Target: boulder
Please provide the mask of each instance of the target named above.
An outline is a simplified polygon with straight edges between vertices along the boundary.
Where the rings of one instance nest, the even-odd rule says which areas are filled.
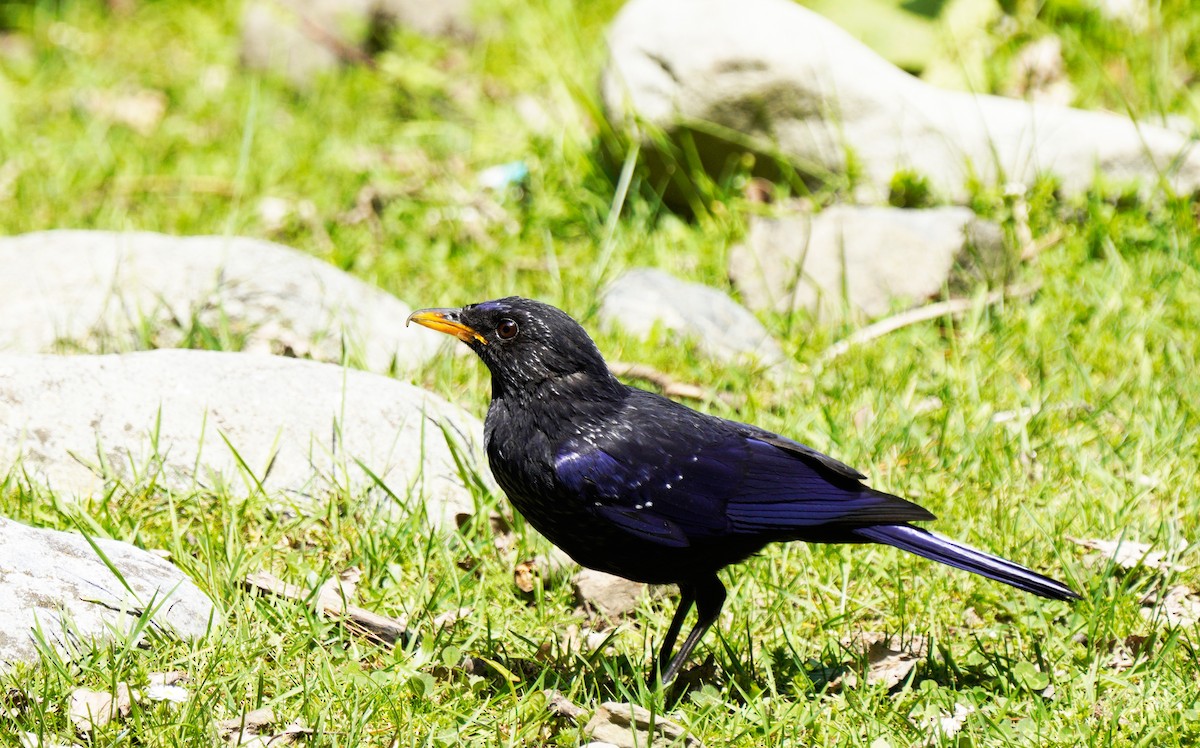
[[[729,274],[750,308],[784,313],[801,309],[823,316],[837,316],[847,310],[870,317],[881,316],[897,305],[919,303],[942,292],[951,283],[1002,274],[1005,264],[1003,235],[998,225],[978,219],[969,208],[949,206],[927,209],[905,209],[886,207],[834,206],[815,214],[804,212],[752,219],[746,239],[730,252]]]
[[[1097,174],[1119,182],[1141,180],[1156,186],[1161,173],[1178,192],[1194,192],[1200,185],[1200,156],[1185,136],[1120,115],[937,89],[894,67],[833,23],[790,0],[631,0],[620,12],[607,33],[610,56],[601,84],[606,113],[616,128],[644,122],[676,141],[691,139],[707,172],[720,176],[732,158],[748,151],[776,155],[813,180],[844,179],[852,161],[867,199],[886,197],[893,177],[899,170],[921,173],[937,191],[956,201],[966,198],[968,179],[978,179],[987,184],[1012,181],[1028,184],[1042,173],[1057,177],[1066,193],[1076,193],[1092,185]],[[653,137],[647,132],[645,143],[651,166],[669,169],[671,157],[652,151]]]
[[[646,339],[655,326],[693,339],[703,352],[725,362],[750,359],[770,369],[786,365],[787,359],[779,343],[772,338],[756,317],[723,292],[702,284],[688,282],[656,269],[640,268],[627,271],[608,286],[603,295],[599,312],[602,322],[609,325],[618,325],[636,336]]]
[[[211,624],[219,622],[212,603],[176,566],[154,554],[123,542],[97,538],[92,540],[104,555],[103,559],[84,536],[74,533],[35,528],[0,517],[0,601],[0,673],[18,662],[35,662],[39,655],[36,631],[63,656],[71,657],[89,648],[93,643],[112,639],[132,630],[143,610],[151,610],[152,627],[180,637],[196,637],[206,634]],[[119,571],[123,580],[114,575],[108,563]]]
[[[457,515],[474,512],[474,502],[454,457],[489,481],[490,474],[479,454],[483,431],[479,420],[430,392],[390,378],[328,364],[280,357],[190,350],[166,350],[118,355],[82,356],[0,355],[0,475],[12,469],[64,497],[100,495],[115,480],[127,485],[154,483],[184,492],[222,487],[244,495],[261,489],[299,505],[316,505],[331,492],[366,490],[386,506],[398,502],[425,512],[432,526],[453,530]]]
[[[118,352],[147,347],[173,347],[187,343],[189,336],[226,331],[247,349],[339,362],[345,359],[376,371],[412,372],[446,344],[445,337],[421,327],[404,327],[410,307],[389,294],[318,259],[288,247],[250,238],[206,236],[178,237],[153,233],[60,230],[0,238],[0,352]]]

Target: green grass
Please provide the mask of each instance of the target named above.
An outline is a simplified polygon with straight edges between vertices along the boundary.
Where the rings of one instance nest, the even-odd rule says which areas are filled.
[[[723,618],[697,651],[714,665],[707,685],[684,694],[655,692],[642,684],[651,651],[669,622],[673,602],[645,600],[599,653],[565,654],[553,646],[579,618],[568,582],[551,579],[527,599],[512,586],[512,564],[546,549],[519,524],[516,552],[498,552],[484,520],[447,535],[429,531],[422,516],[382,518],[356,495],[341,492],[312,514],[280,514],[268,494],[239,498],[224,490],[173,493],[148,474],[77,507],[26,484],[16,470],[0,486],[0,514],[39,526],[87,531],[166,551],[222,608],[225,625],[196,643],[152,636],[147,647],[107,644],[72,663],[48,656],[3,678],[0,744],[20,729],[71,744],[65,702],[72,687],[143,686],[148,672],[187,669],[191,699],[181,707],[143,706],[92,735],[89,745],[212,745],[212,723],[264,705],[316,729],[308,745],[578,744],[579,728],[546,712],[542,689],[556,687],[589,711],[604,700],[632,701],[674,716],[709,745],[1191,745],[1200,739],[1200,672],[1196,625],[1173,628],[1143,618],[1141,599],[1179,583],[1200,590],[1198,572],[1125,572],[1093,563],[1065,537],[1131,538],[1165,547],[1200,536],[1200,231],[1192,204],[1159,196],[1147,204],[1100,193],[1060,202],[1047,184],[1032,190],[1030,223],[1036,235],[1061,229],[1065,239],[1017,275],[1044,283],[1036,297],[900,330],[820,367],[802,365],[854,328],[846,322],[818,325],[803,315],[764,317],[805,372],[787,385],[702,359],[693,346],[663,336],[644,342],[596,329],[594,314],[601,285],[628,266],[649,265],[724,288],[726,254],[755,208],[739,197],[739,173],[703,186],[703,212],[690,222],[668,214],[636,169],[619,216],[610,213],[625,150],[590,117],[603,54],[602,33],[616,2],[480,0],[481,43],[472,47],[402,36],[377,70],[353,69],[322,79],[305,95],[236,68],[237,2],[143,1],[126,17],[81,0],[0,5],[0,18],[30,41],[29,54],[0,57],[0,164],[17,174],[0,196],[0,234],[68,227],[263,236],[300,248],[381,286],[415,306],[446,306],[516,293],[558,304],[589,324],[608,358],[642,362],[739,399],[703,407],[794,436],[865,470],[876,486],[914,498],[939,515],[935,529],[1071,581],[1086,597],[1076,606],[1038,601],[999,585],[881,547],[778,546],[723,575],[731,594]],[[1195,118],[1200,25],[1187,0],[1155,3],[1150,21],[1167,39],[1102,22],[1088,3],[1010,3],[1017,16],[997,37],[990,75],[997,90],[1020,39],[1059,33],[1080,103],[1150,117],[1173,113]],[[423,632],[396,651],[369,643],[291,603],[255,597],[240,587],[244,574],[262,567],[291,582],[312,585],[351,565],[361,567],[360,606],[409,619]],[[861,630],[930,637],[931,653],[899,688],[825,688],[818,673],[854,659],[839,642]],[[167,115],[148,136],[92,117],[78,106],[84,91],[135,88],[163,91]],[[489,389],[482,365],[448,356],[425,367],[416,381],[481,414]],[[525,195],[485,196],[473,184],[478,170],[519,158],[531,169]],[[539,134],[513,112],[523,91],[575,115],[566,129]],[[269,233],[256,210],[264,196],[311,202],[314,211]],[[958,738],[932,738],[925,721],[957,706],[973,707]],[[385,196],[376,227],[344,219],[368,185]],[[1005,199],[985,188],[973,200],[977,210],[1014,228]],[[1112,668],[1113,647],[1131,637],[1146,637],[1133,668]],[[432,630],[434,616],[466,605],[474,612],[451,629]],[[236,335],[195,334],[196,346],[237,348]],[[466,655],[495,663],[473,675],[454,667]],[[1003,423],[992,416],[1022,407],[1032,413]]]

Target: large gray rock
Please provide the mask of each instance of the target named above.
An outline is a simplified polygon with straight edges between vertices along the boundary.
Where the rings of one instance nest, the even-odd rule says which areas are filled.
[[[288,247],[243,237],[176,237],[159,234],[94,231],[50,231],[0,239],[0,352],[116,352],[148,347],[174,347],[182,342],[190,328],[227,329],[244,339],[247,349],[341,362],[345,345],[349,360],[376,371],[412,372],[444,346],[446,337],[417,326],[406,328],[404,322],[411,309],[398,299],[318,259]]]
[[[173,565],[151,553],[122,542],[94,539],[106,559],[119,571],[129,589],[117,578],[83,536],[73,533],[34,528],[0,517],[0,632],[0,673],[18,661],[36,661],[38,653],[34,629],[67,658],[90,646],[91,642],[107,640],[131,630],[142,610],[151,609],[153,626],[181,637],[195,637],[207,633],[211,621],[217,623],[212,601]]]
[[[782,348],[752,314],[723,292],[701,284],[684,281],[657,269],[641,268],[626,272],[609,285],[601,298],[600,317],[604,323],[619,325],[634,335],[647,338],[656,324],[666,330],[692,338],[705,353],[723,361],[750,358],[769,368],[782,365],[787,361]]]
[[[815,214],[804,212],[776,217],[752,219],[746,240],[731,251],[729,273],[750,308],[785,313],[796,308],[834,317],[848,308],[872,318],[883,314],[897,304],[921,302],[943,291],[954,280],[1001,272],[1004,265],[1003,235],[997,225],[978,219],[971,210],[963,207],[943,207],[921,210],[884,207],[834,206]]]
[[[401,502],[421,502],[432,525],[452,529],[457,514],[474,512],[474,502],[459,472],[452,449],[489,481],[490,473],[479,458],[482,429],[479,420],[430,392],[392,379],[328,364],[279,357],[187,350],[167,350],[119,355],[89,356],[0,356],[0,475],[16,464],[22,474],[51,487],[59,496],[100,494],[113,480],[128,484],[149,481],[183,491],[220,486],[244,494],[258,489],[292,498],[297,505],[312,504],[334,491],[367,489],[383,503],[392,501],[364,469],[372,471]]]
[[[1028,183],[1041,173],[1057,175],[1066,191],[1075,192],[1090,186],[1098,172],[1114,180],[1157,180],[1161,171],[1178,190],[1190,192],[1200,187],[1200,158],[1185,137],[1160,127],[1137,123],[1124,116],[937,89],[894,67],[828,20],[790,0],[631,0],[621,11],[607,34],[611,56],[602,83],[604,104],[614,124],[623,128],[631,118],[649,123],[677,138],[690,133],[708,170],[718,173],[727,167],[729,155],[746,150],[779,154],[814,179],[845,174],[850,157],[861,169],[862,182],[872,198],[884,196],[896,171],[910,169],[926,176],[937,189],[953,199],[963,198],[969,176],[990,184],[1002,180]]]

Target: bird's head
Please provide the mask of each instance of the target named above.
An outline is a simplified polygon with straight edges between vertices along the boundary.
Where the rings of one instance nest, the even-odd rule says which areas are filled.
[[[575,383],[595,389],[596,383],[610,388],[616,383],[596,346],[583,328],[574,319],[555,307],[518,296],[467,305],[457,309],[424,309],[412,313],[406,320],[456,337],[468,345],[484,361],[492,376],[494,397],[515,393],[529,392],[545,383]]]

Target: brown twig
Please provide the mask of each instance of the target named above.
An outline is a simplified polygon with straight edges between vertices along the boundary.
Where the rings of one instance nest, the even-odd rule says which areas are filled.
[[[852,347],[879,338],[904,327],[950,315],[959,315],[971,310],[976,305],[976,300],[971,298],[954,298],[907,310],[898,314],[878,321],[831,345],[817,357],[816,362],[822,364],[830,362],[849,351]],[[985,306],[994,305],[1004,300],[1030,297],[1040,289],[1040,282],[1027,285],[1011,287],[991,292],[982,300]]]
[[[622,362],[609,362],[609,368],[615,376],[622,376],[649,382],[656,385],[669,397],[677,397],[702,401],[713,399],[711,394],[699,386],[680,382],[669,375],[648,365]]]
[[[348,627],[360,635],[380,643],[389,645],[406,640],[409,634],[406,622],[345,603],[334,587],[326,586],[314,593],[299,586],[287,583],[264,571],[249,573],[243,583],[247,589],[256,590],[287,599],[300,602],[311,600],[315,609],[322,614],[345,619]]]

